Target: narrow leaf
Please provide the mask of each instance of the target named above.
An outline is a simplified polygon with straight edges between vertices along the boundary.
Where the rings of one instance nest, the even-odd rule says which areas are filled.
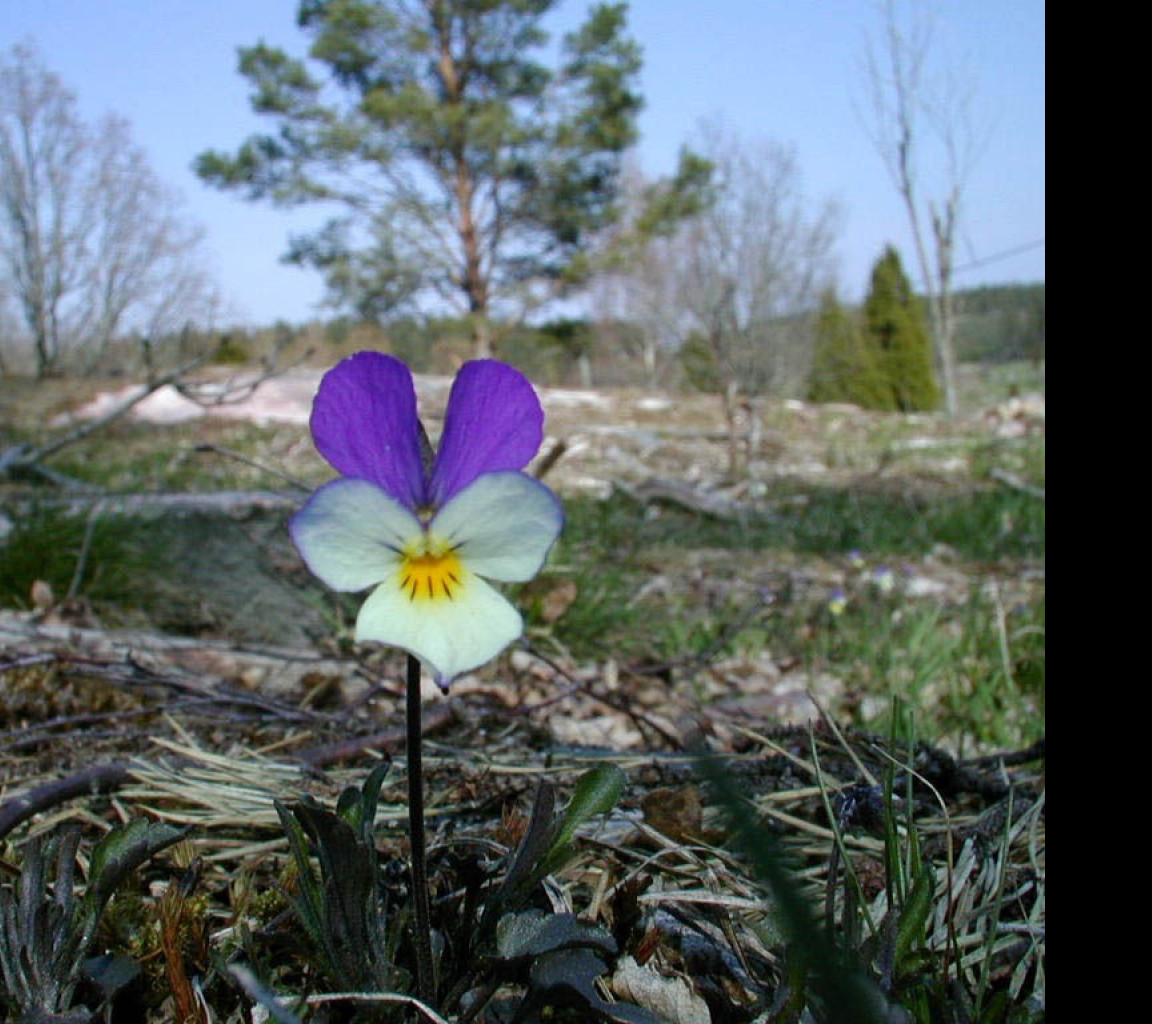
[[[90,908],[103,907],[114,891],[129,874],[162,850],[176,843],[186,835],[187,830],[137,817],[124,825],[115,828],[102,838],[93,850],[89,875],[91,884],[85,898]]]
[[[559,829],[545,860],[546,873],[556,870],[567,856],[567,849],[579,826],[595,814],[606,813],[615,807],[623,791],[626,780],[623,770],[612,764],[598,766],[584,773],[577,782],[572,798],[564,812]]]
[[[296,869],[297,879],[297,892],[293,898],[293,903],[306,931],[315,943],[323,948],[325,939],[323,890],[312,867],[307,839],[302,826],[289,809],[277,800],[273,800],[274,806],[282,825]]]
[[[930,863],[925,861],[914,882],[906,903],[901,911],[895,945],[895,960],[898,968],[901,963],[913,949],[915,944],[923,941],[926,922],[932,910],[935,891],[934,875]]]
[[[510,891],[538,864],[545,852],[552,844],[555,835],[554,820],[554,788],[546,781],[541,781],[536,794],[528,826],[517,849],[516,855],[505,879],[504,888]]]

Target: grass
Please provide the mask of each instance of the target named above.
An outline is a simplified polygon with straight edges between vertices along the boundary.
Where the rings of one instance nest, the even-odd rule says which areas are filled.
[[[567,527],[552,560],[552,575],[576,582],[576,599],[550,629],[555,640],[579,659],[697,666],[723,657],[755,657],[764,650],[799,664],[814,678],[820,674],[839,680],[843,711],[862,725],[884,729],[889,699],[899,696],[920,708],[926,736],[961,749],[1030,742],[1044,726],[1044,589],[1021,584],[1028,571],[1042,566],[1045,555],[1044,502],[1009,487],[978,482],[968,487],[778,487],[769,506],[743,521],[719,521],[678,509],[645,507],[620,494],[607,501],[577,498],[566,501]],[[232,551],[242,542],[275,547],[286,564],[294,559],[279,520],[253,524],[185,519],[183,523],[104,516],[96,519],[43,509],[23,518],[0,552],[0,605],[27,609],[33,580],[47,581],[57,597],[80,592],[107,625],[155,624],[194,633],[233,621],[238,613],[222,602],[230,582],[251,576],[240,559],[232,570],[202,565],[209,552]],[[135,481],[173,485],[261,486],[269,480],[243,463],[171,454],[188,428],[170,428],[161,450],[149,450],[137,427],[102,442],[119,458],[98,458],[99,481],[107,486]],[[275,430],[229,425],[224,440],[254,457],[280,437]],[[300,614],[315,616],[332,603],[307,580],[296,580],[284,596]],[[1020,470],[1042,481],[1042,445],[1034,445],[1017,460]]]
[[[847,710],[863,725],[885,729],[888,700],[898,696],[920,709],[926,735],[960,749],[1031,742],[1043,731],[1045,626],[1043,587],[1029,587],[1023,577],[1042,566],[1045,555],[1044,503],[1008,487],[980,487],[913,494],[826,488],[776,494],[776,512],[747,522],[724,522],[664,508],[656,515],[628,500],[567,502],[568,526],[554,562],[577,583],[577,599],[555,626],[558,639],[577,656],[678,664],[768,650],[841,681]]]
[[[576,584],[575,599],[556,623],[544,623],[531,599],[525,601],[531,619],[577,659],[699,667],[718,658],[771,656],[839,681],[843,710],[861,724],[883,726],[886,703],[895,695],[921,707],[926,732],[958,747],[1027,742],[1043,725],[1045,504],[1033,494],[1002,482],[1005,471],[1035,489],[1045,484],[1044,436],[1002,437],[919,417],[852,417],[841,409],[812,407],[808,428],[838,451],[825,454],[831,482],[777,480],[764,485],[743,519],[723,521],[669,506],[642,505],[618,491],[610,500],[570,497],[565,501],[568,525],[550,565],[553,575]],[[72,516],[46,508],[24,516],[0,553],[0,604],[28,609],[33,580],[46,580],[58,597],[74,591],[86,598],[108,626],[152,624],[189,632],[226,628],[253,595],[239,594],[223,609],[230,579],[256,575],[261,586],[286,588],[272,573],[252,574],[242,559],[229,560],[232,546],[293,562],[280,520],[249,524]],[[285,487],[284,480],[258,463],[315,483],[327,475],[296,427],[206,420],[164,427],[124,420],[61,453],[53,469],[113,492]],[[305,578],[293,578],[279,610],[298,609],[319,635],[354,612],[355,602],[340,605]],[[1025,368],[994,367],[986,379],[971,378],[966,386],[1006,396],[1029,382]],[[921,464],[917,441],[929,442],[935,458],[966,466],[966,473],[943,477]],[[783,406],[765,408],[766,427],[780,435],[797,428],[796,415]],[[38,429],[9,427],[9,441],[37,440]],[[891,589],[877,584],[882,573],[890,573]]]
[[[110,519],[90,526],[87,517],[59,511],[41,509],[21,517],[0,549],[0,607],[30,608],[32,584],[38,580],[48,584],[57,598],[63,598],[72,591],[80,592],[93,603],[108,605],[138,602],[145,581],[154,567],[147,548],[140,543],[148,535],[131,519]]]
[[[823,670],[842,678],[847,692],[857,695],[856,719],[860,724],[883,732],[888,728],[889,699],[896,698],[918,709],[926,736],[965,755],[985,747],[1002,748],[1026,745],[1044,734],[1044,598],[1006,608],[997,594],[974,589],[962,604],[917,603],[900,594],[860,594],[816,636],[805,655]]]
[[[551,776],[598,775],[597,796],[576,782],[563,819],[553,817],[550,785],[542,814],[506,813],[497,838],[477,838],[462,815],[437,839],[435,920],[448,978],[471,977],[473,999],[547,984],[535,966],[547,957],[565,997],[532,1021],[684,1021],[673,1009],[655,1017],[618,1002],[606,1010],[585,969],[588,954],[563,955],[565,949],[594,949],[601,975],[611,959],[646,948],[644,976],[659,989],[674,984],[660,967],[680,963],[667,921],[696,946],[693,983],[712,987],[713,1020],[811,1020],[820,1024],[1039,1024],[1043,1019],[1044,798],[1027,772],[1014,774],[998,825],[944,801],[919,766],[918,719],[906,708],[896,707],[889,738],[802,735],[787,751],[765,739],[764,753],[786,754],[796,773],[778,786],[747,785],[760,758],[721,756],[688,760],[719,814],[709,819],[707,842],[671,839],[645,818],[610,814],[616,799],[639,785],[608,760],[591,770],[550,760]],[[399,1021],[411,987],[402,829],[374,820],[378,796],[383,819],[396,819],[400,785],[390,764],[335,774],[328,787],[348,786],[332,807],[302,793],[315,787],[288,766],[247,753],[203,753],[176,770],[140,761],[133,797],[159,816],[119,822],[92,850],[92,831],[70,827],[48,842],[0,843],[8,869],[0,893],[6,928],[0,947],[0,1010],[13,1018],[50,995],[52,1009],[67,1010],[81,971],[100,986],[77,988],[78,1000],[113,1004],[109,1019],[144,1019],[145,1008],[168,1019],[197,1019],[197,1002],[219,1020],[248,1019],[245,1004],[231,978],[243,964],[250,980],[242,989],[271,1010],[290,1006],[278,1020]],[[352,998],[356,1007],[334,1017],[303,1016],[308,1006]],[[524,760],[498,754],[472,770],[523,772]],[[200,806],[189,838],[162,818]],[[86,883],[82,897],[68,884],[80,842]],[[510,953],[507,936],[531,938],[533,957]],[[119,817],[131,803],[127,793],[102,814]],[[245,827],[224,805],[243,800]],[[809,825],[799,833],[779,829],[780,819]],[[278,819],[289,841],[269,841]],[[643,896],[655,918],[628,905]],[[101,960],[82,961],[91,944],[102,950]],[[42,940],[45,919],[54,926],[53,943]],[[452,1022],[474,1019],[442,1006]],[[987,777],[1008,780],[1003,765]],[[591,815],[597,828],[575,828]],[[481,1019],[508,1021],[507,1011]],[[486,972],[493,987],[474,984]]]
[[[224,459],[202,450],[209,445],[283,468],[293,448],[301,449],[299,428],[214,421],[161,426],[129,422],[116,424],[108,431],[63,451],[52,467],[65,475],[111,491],[191,491],[285,486],[283,479],[233,459]]]
[[[945,544],[961,559],[989,563],[1012,558],[1042,558],[1044,554],[1044,505],[1031,496],[996,487],[930,492],[793,485],[777,491],[765,513],[743,522],[726,522],[672,509],[662,509],[655,516],[623,497],[608,503],[578,499],[565,502],[570,533],[575,533],[589,554],[605,557],[633,552],[638,545],[754,551],[780,549],[819,555],[857,551],[888,558],[924,555]]]

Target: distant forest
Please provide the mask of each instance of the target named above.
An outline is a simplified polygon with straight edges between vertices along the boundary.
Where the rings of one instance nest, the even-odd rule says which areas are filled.
[[[135,334],[117,340],[88,371],[109,375],[140,373],[142,353],[164,354],[161,361],[184,361],[217,345],[214,362],[240,364],[274,359],[273,352],[290,361],[310,350],[326,361],[361,348],[382,348],[402,357],[417,372],[447,373],[472,354],[468,322],[458,317],[398,317],[385,324],[369,323],[350,317],[339,316],[295,325],[284,322],[261,326],[233,326],[205,332],[189,328],[145,346]],[[585,382],[579,368],[585,364],[597,384],[635,384],[644,377],[634,352],[641,350],[641,325],[583,319],[558,319],[536,324],[495,324],[498,354],[545,384]],[[957,357],[963,362],[1006,363],[1018,361],[1043,362],[1045,355],[1045,287],[1044,283],[986,286],[957,292]],[[684,351],[662,350],[662,385],[675,386],[682,382]]]
[[[1019,360],[1042,361],[1045,357],[1045,283],[986,286],[956,292],[955,296],[957,315],[956,351],[959,360],[971,362],[1006,362]]]

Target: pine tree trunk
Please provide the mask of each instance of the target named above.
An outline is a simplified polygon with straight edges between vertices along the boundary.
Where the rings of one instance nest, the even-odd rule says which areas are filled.
[[[486,315],[480,314],[474,314],[471,320],[472,328],[473,356],[477,359],[489,359],[493,357],[493,351],[491,325]]]

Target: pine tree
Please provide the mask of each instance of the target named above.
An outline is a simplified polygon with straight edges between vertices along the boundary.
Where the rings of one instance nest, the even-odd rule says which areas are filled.
[[[399,0],[299,0],[297,22],[311,42],[307,61],[261,43],[240,50],[240,72],[251,82],[253,110],[274,122],[274,131],[249,138],[234,154],[209,150],[198,157],[195,170],[208,183],[281,206],[320,202],[345,211],[316,233],[293,239],[286,259],[323,272],[334,304],[370,319],[436,308],[447,299],[470,318],[477,355],[489,354],[494,307],[506,298],[514,308],[544,287],[556,291],[583,273],[591,241],[618,218],[623,155],[638,139],[640,48],[627,32],[625,3],[593,3],[583,24],[550,50],[544,22],[559,0],[440,0],[418,4]],[[661,195],[670,211],[707,169],[684,156],[678,176]]]
[[[873,268],[870,290],[864,305],[864,322],[869,347],[875,352],[889,397],[887,407],[906,412],[934,410],[939,407],[941,398],[933,364],[931,339],[920,300],[913,292],[896,250],[889,245]]]
[[[880,363],[853,314],[842,306],[832,289],[823,294],[815,328],[816,336],[813,364],[810,376],[809,399],[814,402],[849,402],[868,409],[892,409],[894,401],[891,388],[887,386]]]

